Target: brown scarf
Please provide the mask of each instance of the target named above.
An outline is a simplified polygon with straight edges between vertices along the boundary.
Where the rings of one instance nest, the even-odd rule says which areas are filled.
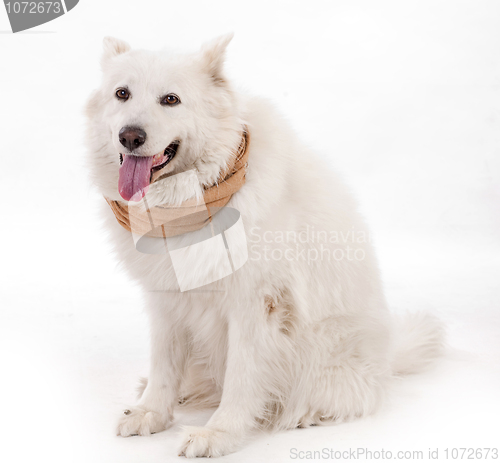
[[[105,197],[120,225],[137,235],[162,238],[180,235],[187,232],[198,230],[211,221],[213,215],[228,203],[234,193],[238,191],[245,182],[245,177],[248,157],[249,135],[245,126],[241,143],[231,164],[220,174],[216,184],[204,190],[202,200],[191,199],[178,206],[163,205],[145,209],[138,206],[131,205],[121,201],[111,200]]]

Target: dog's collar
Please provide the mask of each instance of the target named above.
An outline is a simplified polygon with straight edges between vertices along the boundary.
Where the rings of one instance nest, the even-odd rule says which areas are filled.
[[[244,126],[240,145],[231,162],[220,174],[215,184],[205,189],[202,201],[194,199],[186,201],[178,206],[162,205],[146,209],[120,201],[111,200],[105,197],[119,224],[127,230],[141,236],[146,235],[152,237],[165,238],[180,235],[184,233],[198,230],[211,221],[213,215],[228,203],[234,193],[238,191],[245,182],[246,171],[249,151],[249,134],[246,126]]]

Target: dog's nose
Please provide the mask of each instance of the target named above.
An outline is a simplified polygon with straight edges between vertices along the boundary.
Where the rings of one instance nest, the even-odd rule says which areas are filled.
[[[119,140],[122,145],[127,148],[131,152],[143,145],[146,139],[146,132],[140,128],[136,127],[127,127],[122,128],[119,132]]]

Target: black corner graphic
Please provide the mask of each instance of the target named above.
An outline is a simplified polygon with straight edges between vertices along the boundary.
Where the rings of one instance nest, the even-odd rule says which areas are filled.
[[[14,33],[26,30],[51,21],[71,10],[78,4],[79,0],[65,0],[43,1],[39,0],[33,1],[20,1],[4,0],[4,3],[12,30]]]

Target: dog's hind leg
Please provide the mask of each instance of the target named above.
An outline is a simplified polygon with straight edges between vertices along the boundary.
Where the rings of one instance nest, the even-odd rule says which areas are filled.
[[[289,405],[278,419],[277,426],[281,428],[306,427],[312,425],[346,421],[373,413],[381,403],[391,375],[389,349],[389,332],[384,317],[337,316],[328,318],[308,328],[309,332],[303,330],[303,340],[298,344],[297,355],[300,359],[303,369],[290,394]]]

